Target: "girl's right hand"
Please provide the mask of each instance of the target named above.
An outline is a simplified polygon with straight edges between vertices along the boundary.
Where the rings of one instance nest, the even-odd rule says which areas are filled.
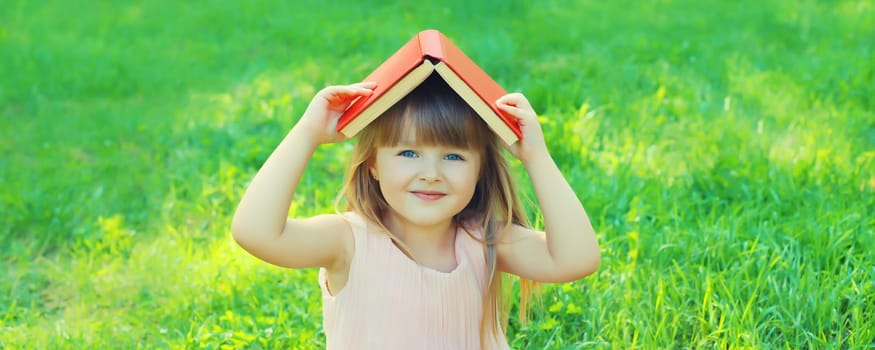
[[[372,81],[347,85],[326,87],[317,93],[294,128],[306,133],[316,145],[327,143],[339,142],[345,140],[345,136],[337,131],[337,124],[340,117],[356,98],[370,95],[376,86]]]

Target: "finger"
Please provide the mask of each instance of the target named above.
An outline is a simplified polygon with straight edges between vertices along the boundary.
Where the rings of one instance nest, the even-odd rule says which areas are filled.
[[[353,85],[337,86],[333,86],[326,89],[326,92],[331,95],[357,96],[369,94],[373,92],[373,87],[370,87],[370,85],[366,85],[352,84]]]
[[[358,96],[372,93],[375,88],[376,88],[377,84],[376,82],[359,82],[361,83],[350,84],[352,85],[343,86],[346,93]]]
[[[498,108],[502,109],[512,115],[518,119],[523,119],[530,115],[534,114],[531,108],[506,104],[497,104]]]
[[[499,98],[496,102],[498,104],[503,104],[512,106],[523,107],[528,107],[529,103],[523,94],[519,93],[509,93]]]
[[[522,109],[514,105],[513,105],[506,103],[496,103],[497,107],[510,113],[514,115],[519,115],[522,111]]]
[[[326,88],[321,92],[324,98],[332,104],[343,104],[361,96],[366,96],[372,94],[374,90],[364,87],[352,85],[348,85],[346,86],[334,86]]]

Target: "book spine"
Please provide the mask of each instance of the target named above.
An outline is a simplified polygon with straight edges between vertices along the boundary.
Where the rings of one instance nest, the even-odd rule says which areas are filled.
[[[442,43],[442,34],[436,30],[424,30],[418,34],[421,51],[423,57],[428,57],[432,59],[432,63],[437,63],[437,61],[445,61],[445,55]]]

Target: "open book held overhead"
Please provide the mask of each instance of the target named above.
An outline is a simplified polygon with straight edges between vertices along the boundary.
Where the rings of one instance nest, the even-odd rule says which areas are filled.
[[[419,33],[385,61],[362,81],[378,83],[371,95],[359,99],[346,110],[339,120],[337,130],[348,137],[352,137],[400,100],[435,72],[473,109],[502,140],[506,144],[511,145],[521,137],[520,129],[515,119],[499,110],[495,103],[498,98],[506,94],[505,90],[480,68],[444,35],[436,30],[426,30]]]

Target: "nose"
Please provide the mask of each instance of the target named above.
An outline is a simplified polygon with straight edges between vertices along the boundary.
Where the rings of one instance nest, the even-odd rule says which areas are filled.
[[[441,177],[440,165],[438,160],[430,159],[422,161],[422,167],[419,173],[419,180],[425,182],[431,183],[440,181]]]

